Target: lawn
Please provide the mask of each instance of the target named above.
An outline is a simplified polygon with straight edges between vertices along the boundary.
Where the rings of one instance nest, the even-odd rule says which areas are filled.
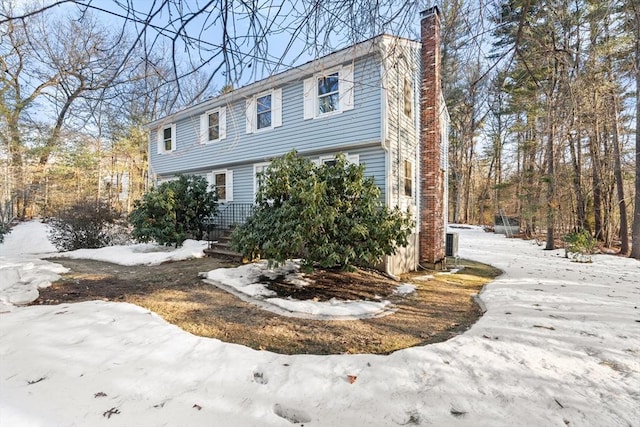
[[[399,284],[374,271],[341,272],[318,270],[306,275],[311,285],[302,288],[277,280],[268,280],[268,287],[281,297],[318,301],[390,300],[393,313],[367,319],[343,320],[318,320],[281,316],[262,309],[202,280],[198,273],[212,269],[234,266],[223,260],[204,258],[164,263],[160,265],[130,267],[92,260],[58,258],[54,260],[71,270],[51,286],[40,290],[40,296],[33,304],[39,305],[98,300],[132,303],[148,309],[192,334],[284,354],[324,354],[363,353],[386,354],[403,348],[443,341],[468,329],[482,313],[472,298],[484,284],[498,275],[500,270],[476,262],[462,261],[464,268],[456,274],[436,274],[424,271],[403,276],[401,283],[415,285],[415,292],[407,294],[393,292]]]

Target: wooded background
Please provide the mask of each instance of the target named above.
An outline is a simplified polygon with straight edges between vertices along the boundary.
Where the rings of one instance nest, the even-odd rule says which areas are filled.
[[[417,39],[419,11],[433,5],[420,2],[300,1],[251,3],[226,1],[181,2],[164,0],[145,6],[132,2],[58,1],[45,4],[0,0],[0,167],[3,172],[0,193],[2,219],[55,215],[59,209],[81,200],[106,200],[125,215],[144,192],[148,183],[147,134],[142,124],[191,104],[383,32]],[[498,212],[519,218],[526,236],[542,238],[550,249],[568,232],[585,229],[605,245],[640,259],[640,139],[637,132],[640,76],[640,6],[636,0],[536,0],[488,1],[450,0],[438,2],[443,26],[443,90],[451,118],[449,161],[450,222],[492,225]]]

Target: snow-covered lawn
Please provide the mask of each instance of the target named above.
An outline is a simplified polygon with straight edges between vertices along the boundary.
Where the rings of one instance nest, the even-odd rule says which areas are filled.
[[[506,273],[487,286],[481,295],[488,312],[467,332],[447,342],[399,351],[391,355],[284,356],[190,335],[146,310],[133,305],[98,301],[54,306],[17,307],[0,315],[0,426],[293,426],[392,426],[397,425],[536,426],[640,426],[640,262],[611,256],[594,256],[594,264],[577,264],[562,258],[562,251],[545,251],[531,242],[508,239],[473,228],[453,230],[460,232],[460,256],[499,266]],[[0,247],[0,289],[23,274],[45,280],[56,268],[30,255],[29,245],[39,241],[38,226],[28,224],[20,225]],[[18,232],[22,227],[31,227],[25,235]],[[36,252],[48,252],[41,243]]]

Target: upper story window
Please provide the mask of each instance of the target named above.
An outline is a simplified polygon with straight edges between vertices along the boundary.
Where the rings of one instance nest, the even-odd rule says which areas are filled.
[[[256,102],[257,120],[257,129],[271,128],[272,124],[272,95],[268,94],[257,98]]]
[[[341,67],[334,68],[325,72],[317,74],[310,78],[304,80],[304,120],[320,117],[328,116],[350,110],[354,108],[354,77],[353,65],[349,65]]]
[[[208,114],[208,140],[210,141],[219,140],[219,112],[217,111],[212,113]]]
[[[279,88],[260,93],[254,96],[246,101],[246,133],[252,133],[267,130],[282,126],[282,90]]]
[[[176,146],[176,127],[175,123],[167,126],[161,127],[157,130],[157,150],[159,154],[171,152],[175,150]]]
[[[340,110],[339,109],[339,73],[337,72],[330,75],[317,78],[318,114],[322,114]]]
[[[218,141],[226,138],[226,107],[220,107],[206,112],[200,116],[200,143],[204,144]]]

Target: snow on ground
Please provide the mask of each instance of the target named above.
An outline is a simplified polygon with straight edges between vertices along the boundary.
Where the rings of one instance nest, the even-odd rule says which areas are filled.
[[[4,243],[0,244],[0,313],[12,311],[14,304],[26,304],[38,298],[38,289],[49,286],[53,282],[60,278],[59,274],[63,273],[68,270],[60,265],[41,260],[38,257],[53,253],[57,250],[47,239],[47,226],[39,221],[32,221],[18,225],[15,230],[5,236]]]
[[[611,256],[594,256],[592,264],[571,263],[560,251],[545,251],[531,242],[509,239],[472,228],[454,230],[460,233],[460,256],[496,265],[506,272],[480,293],[488,311],[469,331],[446,342],[399,351],[389,355],[284,356],[190,335],[148,311],[134,305],[98,301],[52,306],[21,307],[0,315],[0,426],[288,426],[385,426],[404,425],[475,426],[640,426],[640,262]]]
[[[395,312],[390,302],[386,300],[374,301],[342,301],[334,298],[328,301],[322,301],[286,299],[275,297],[276,293],[268,288],[265,278],[273,279],[281,275],[285,281],[301,287],[307,285],[309,279],[299,272],[300,264],[293,262],[288,262],[279,268],[269,269],[266,261],[245,265],[235,268],[219,268],[206,273],[205,281],[235,295],[245,301],[253,303],[264,309],[283,316],[323,320],[351,320],[384,316]],[[410,285],[406,284],[398,286],[397,292],[410,293],[416,289]]]
[[[90,259],[115,263],[122,265],[155,265],[168,261],[174,261],[205,256],[203,252],[208,243],[202,241],[186,240],[181,248],[169,248],[153,244],[137,244],[126,246],[114,246],[97,249],[83,249],[59,253],[47,237],[48,225],[38,221],[29,221],[18,225],[6,236],[4,243],[0,245],[0,313],[11,311],[14,305],[27,304],[37,299],[39,288],[47,287],[60,278],[59,274],[69,271],[64,266],[39,259],[62,257],[78,259]]]
[[[169,261],[177,261],[192,258],[199,258],[204,256],[204,250],[207,246],[207,241],[186,240],[181,247],[176,248],[161,246],[156,244],[146,243],[135,244],[126,246],[120,245],[105,247],[98,249],[81,249],[53,254],[49,257],[62,257],[76,259],[88,259],[115,263],[121,265],[129,266],[138,265],[157,265]]]

